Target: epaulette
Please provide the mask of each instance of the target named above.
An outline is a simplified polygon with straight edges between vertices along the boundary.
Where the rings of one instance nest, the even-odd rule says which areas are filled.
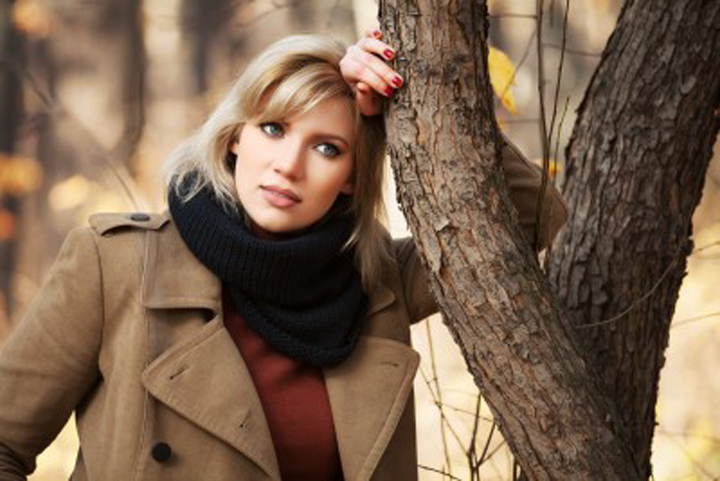
[[[165,223],[169,222],[169,216],[165,213],[149,213],[135,212],[133,213],[101,213],[95,214],[89,217],[88,221],[91,227],[100,235],[105,235],[121,228],[130,228],[148,230],[159,230]]]

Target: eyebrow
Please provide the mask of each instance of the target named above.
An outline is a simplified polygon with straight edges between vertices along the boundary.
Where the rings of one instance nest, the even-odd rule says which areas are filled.
[[[329,133],[318,133],[313,136],[315,138],[333,139],[342,143],[345,144],[346,147],[349,146],[349,143],[344,137],[337,135]]]

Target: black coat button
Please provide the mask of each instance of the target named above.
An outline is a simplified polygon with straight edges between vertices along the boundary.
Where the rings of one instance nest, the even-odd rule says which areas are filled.
[[[148,221],[150,220],[150,216],[148,214],[142,213],[135,213],[130,216],[130,220],[141,222]]]
[[[157,442],[152,449],[151,454],[154,460],[160,463],[164,463],[171,457],[172,453],[172,449],[167,443],[163,442]]]

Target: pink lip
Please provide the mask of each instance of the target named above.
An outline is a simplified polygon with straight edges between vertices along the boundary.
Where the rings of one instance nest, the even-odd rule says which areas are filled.
[[[287,189],[283,189],[275,186],[261,186],[265,199],[271,204],[277,207],[290,207],[302,201],[300,197],[292,191]]]

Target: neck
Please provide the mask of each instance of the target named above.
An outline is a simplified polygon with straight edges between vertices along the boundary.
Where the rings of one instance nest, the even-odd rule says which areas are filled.
[[[246,213],[245,218],[246,224],[253,235],[264,240],[275,240],[277,241],[290,239],[301,235],[307,231],[307,229],[301,229],[296,231],[284,232],[273,232],[263,228],[254,221]]]

